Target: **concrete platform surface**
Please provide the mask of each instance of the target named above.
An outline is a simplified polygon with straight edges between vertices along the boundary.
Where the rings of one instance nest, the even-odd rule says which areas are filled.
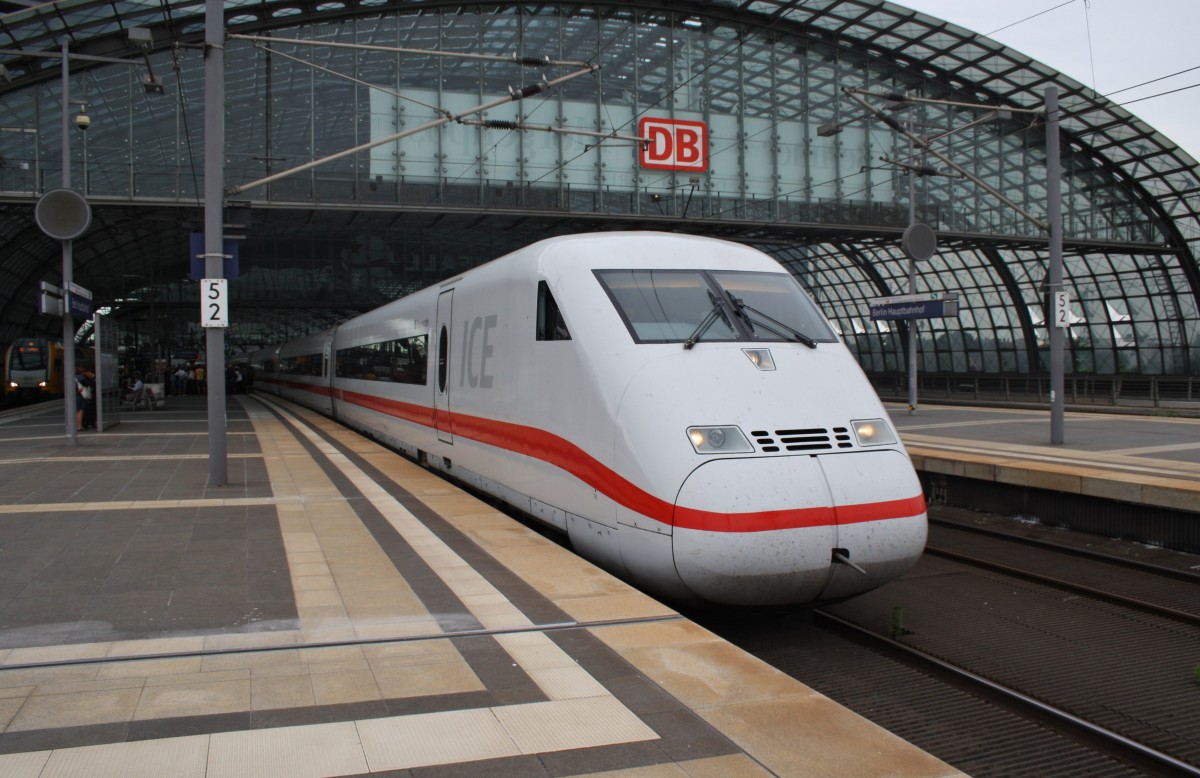
[[[329,421],[271,398],[238,395],[227,402],[228,485],[210,487],[204,398],[173,396],[162,410],[124,414],[121,425],[103,433],[81,432],[77,447],[64,446],[62,407],[0,417],[0,775],[10,778],[66,776],[256,776],[423,775],[834,776],[952,776],[958,772],[734,647],[445,481]]]

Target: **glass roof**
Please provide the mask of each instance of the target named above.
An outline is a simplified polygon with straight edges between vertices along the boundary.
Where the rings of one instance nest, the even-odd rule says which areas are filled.
[[[1199,174],[1195,160],[1128,111],[1036,61],[965,29],[891,3],[862,0],[814,0],[690,3],[650,9],[620,3],[528,7],[420,2],[238,0],[225,3],[228,31],[501,54],[547,50],[603,63],[602,75],[561,86],[561,104],[603,101],[599,124],[673,101],[677,109],[738,116],[736,140],[714,152],[718,170],[689,191],[687,180],[664,180],[662,194],[625,196],[582,184],[617,156],[584,143],[562,141],[559,166],[522,169],[535,188],[489,189],[482,161],[521,150],[515,141],[476,140],[481,166],[447,170],[436,188],[394,187],[362,158],[337,162],[318,176],[299,176],[246,196],[256,216],[244,250],[262,257],[241,292],[259,316],[240,339],[267,343],[310,325],[281,314],[269,291],[286,289],[318,329],[341,315],[435,281],[468,260],[479,261],[547,234],[583,229],[643,227],[701,232],[753,243],[781,257],[816,296],[869,370],[895,370],[905,332],[865,318],[864,299],[907,291],[906,264],[895,239],[906,218],[905,178],[882,169],[875,157],[905,152],[889,131],[859,126],[855,141],[781,137],[788,122],[844,118],[855,109],[840,94],[841,87],[866,84],[939,98],[1039,109],[1046,86],[1057,86],[1061,110],[1068,282],[1073,290],[1072,369],[1096,372],[1195,372],[1200,357]],[[0,269],[0,341],[33,328],[54,331],[33,312],[31,291],[53,265],[59,248],[31,223],[31,201],[57,182],[59,63],[54,57],[65,37],[74,53],[129,59],[134,66],[76,65],[71,93],[86,96],[96,119],[85,140],[73,142],[72,164],[87,181],[96,219],[88,244],[77,248],[78,276],[132,323],[182,338],[196,290],[186,282],[182,243],[199,222],[203,105],[202,2],[74,0],[36,5],[0,0],[0,61],[7,70],[0,97],[0,159],[21,161],[0,166],[0,238],[10,250]],[[943,237],[943,248],[921,271],[922,290],[961,293],[965,302],[958,320],[932,322],[922,334],[922,369],[937,371],[1035,372],[1043,369],[1045,330],[1039,294],[1045,275],[1044,236],[1018,215],[956,178],[920,179],[916,200]],[[227,182],[238,184],[359,142],[372,113],[366,88],[321,75],[245,43],[230,41],[226,60],[228,112]],[[1041,126],[1014,120],[947,143],[979,177],[1036,211],[1045,196]],[[319,66],[353,73],[368,84],[435,84],[440,92],[494,94],[510,86],[510,74],[474,63],[329,50],[303,55]],[[809,173],[794,182],[777,180],[778,195],[756,200],[743,192],[783,170],[783,143],[811,143]],[[130,27],[149,27],[155,40],[148,62],[169,83],[166,96],[141,92],[142,53],[127,40]],[[369,295],[328,279],[355,262],[369,268]],[[946,127],[962,123],[955,109],[925,108],[919,121]],[[569,195],[539,200],[536,184],[571,181]],[[756,154],[774,159],[774,172],[741,161]],[[243,147],[237,140],[266,137],[268,142]],[[829,158],[827,175],[812,160]]]

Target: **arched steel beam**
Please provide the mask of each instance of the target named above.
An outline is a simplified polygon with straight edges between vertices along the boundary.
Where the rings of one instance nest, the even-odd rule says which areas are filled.
[[[1010,300],[1010,310],[1015,310],[1019,321],[1025,345],[1026,356],[1030,374],[1036,373],[1039,364],[1036,334],[1033,322],[1020,290],[1020,285],[997,249],[982,247],[976,250],[985,257],[1008,293]]]

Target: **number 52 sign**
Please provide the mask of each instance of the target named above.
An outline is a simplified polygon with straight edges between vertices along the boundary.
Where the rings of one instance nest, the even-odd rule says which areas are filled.
[[[228,280],[223,278],[217,279],[201,279],[201,323],[203,327],[228,327]]]

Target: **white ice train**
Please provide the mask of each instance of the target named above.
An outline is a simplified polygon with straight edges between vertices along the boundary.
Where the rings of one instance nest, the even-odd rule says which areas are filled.
[[[926,505],[913,466],[872,387],[847,349],[793,277],[767,254],[730,242],[669,234],[613,232],[550,238],[322,332],[256,355],[256,387],[317,409],[566,533],[577,553],[657,595],[674,601],[748,605],[806,604],[842,599],[879,586],[909,570],[923,551],[927,533]]]

